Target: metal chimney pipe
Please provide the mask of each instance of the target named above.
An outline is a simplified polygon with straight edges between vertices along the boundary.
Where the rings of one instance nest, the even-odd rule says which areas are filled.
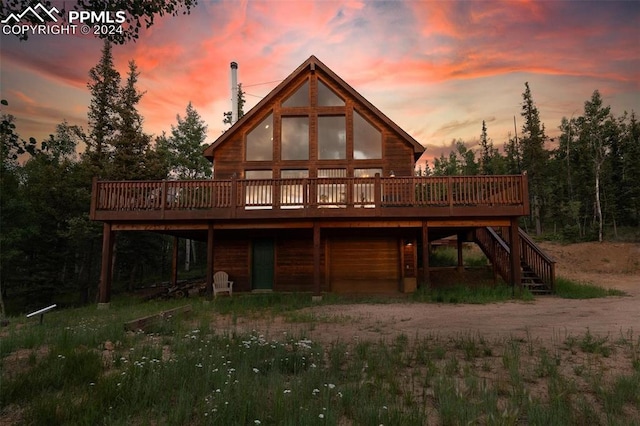
[[[238,65],[235,61],[230,63],[231,73],[231,82],[232,104],[232,125],[238,121],[238,92],[237,73]]]

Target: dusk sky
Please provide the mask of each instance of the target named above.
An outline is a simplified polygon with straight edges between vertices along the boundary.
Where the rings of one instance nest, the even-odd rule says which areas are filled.
[[[208,125],[210,144],[224,131],[223,112],[231,110],[229,62],[239,63],[238,78],[247,92],[246,112],[313,54],[425,147],[429,158],[449,151],[452,140],[462,139],[470,146],[479,139],[483,119],[487,124],[489,136],[500,148],[514,131],[514,115],[520,133],[523,123],[520,115],[524,82],[528,82],[548,135],[556,137],[561,118],[582,115],[585,102],[597,88],[616,116],[631,110],[640,111],[640,1],[509,1],[420,1],[408,2],[356,1],[200,1],[190,15],[160,18],[152,28],[142,31],[139,40],[113,49],[116,66],[125,80],[128,60],[135,60],[140,70],[139,89],[146,92],[139,108],[145,120],[143,130],[156,136],[171,129],[190,101]],[[1,112],[16,115],[18,133],[24,138],[45,139],[63,119],[87,129],[87,112],[90,101],[88,72],[100,59],[102,41],[85,35],[31,35],[26,43],[4,33],[1,37],[1,97],[10,103]],[[63,2],[52,2],[62,8]]]

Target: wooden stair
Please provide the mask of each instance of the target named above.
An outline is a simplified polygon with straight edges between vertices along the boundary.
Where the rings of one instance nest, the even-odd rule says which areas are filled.
[[[529,290],[532,294],[537,295],[545,295],[553,293],[551,289],[525,262],[521,262],[521,284],[522,288]]]
[[[521,256],[520,262],[521,272],[521,286],[536,295],[552,294],[555,280],[555,261],[543,252],[523,230],[519,229],[520,250]],[[510,281],[511,272],[510,257],[510,243],[504,240],[500,234],[490,227],[475,229],[475,241],[483,251],[494,267],[496,273],[502,277],[506,282]]]

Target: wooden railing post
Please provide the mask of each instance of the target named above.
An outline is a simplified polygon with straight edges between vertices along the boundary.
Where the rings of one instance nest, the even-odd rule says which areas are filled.
[[[236,210],[237,208],[237,177],[234,173],[231,178],[230,203],[230,213],[232,218],[235,218],[237,214]]]
[[[162,187],[160,196],[161,198],[161,217],[164,218],[165,211],[168,201],[167,185],[167,181],[163,179],[162,183]]]
[[[374,179],[374,203],[377,217],[381,214],[382,200],[382,186],[381,188],[382,183],[380,173],[376,173]]]
[[[530,206],[528,186],[528,176],[526,172],[520,176],[522,202],[523,210],[523,216],[526,216],[530,214]]]
[[[453,209],[453,180],[452,176],[448,176],[448,186],[447,193],[449,204],[450,213],[452,213]]]

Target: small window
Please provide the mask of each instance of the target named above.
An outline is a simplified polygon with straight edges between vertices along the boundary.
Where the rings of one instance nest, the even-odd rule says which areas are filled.
[[[345,104],[344,100],[342,99],[323,83],[318,79],[318,106],[344,106]]]
[[[365,119],[355,110],[353,123],[354,131],[354,159],[382,159],[382,137],[381,132]]]
[[[310,105],[309,88],[309,83],[307,79],[291,96],[289,96],[282,104],[283,107],[305,107]]]
[[[282,117],[282,123],[281,154],[282,160],[309,160],[309,121],[308,117]]]
[[[344,116],[329,116],[325,117],[318,117],[318,158],[322,160],[341,159],[346,159],[346,124]]]
[[[380,168],[371,168],[369,169],[354,169],[354,177],[359,178],[370,178],[375,177],[376,173],[382,175],[382,169]]]
[[[269,161],[273,159],[273,117],[271,113],[269,116],[248,133],[246,137],[246,161]]]

